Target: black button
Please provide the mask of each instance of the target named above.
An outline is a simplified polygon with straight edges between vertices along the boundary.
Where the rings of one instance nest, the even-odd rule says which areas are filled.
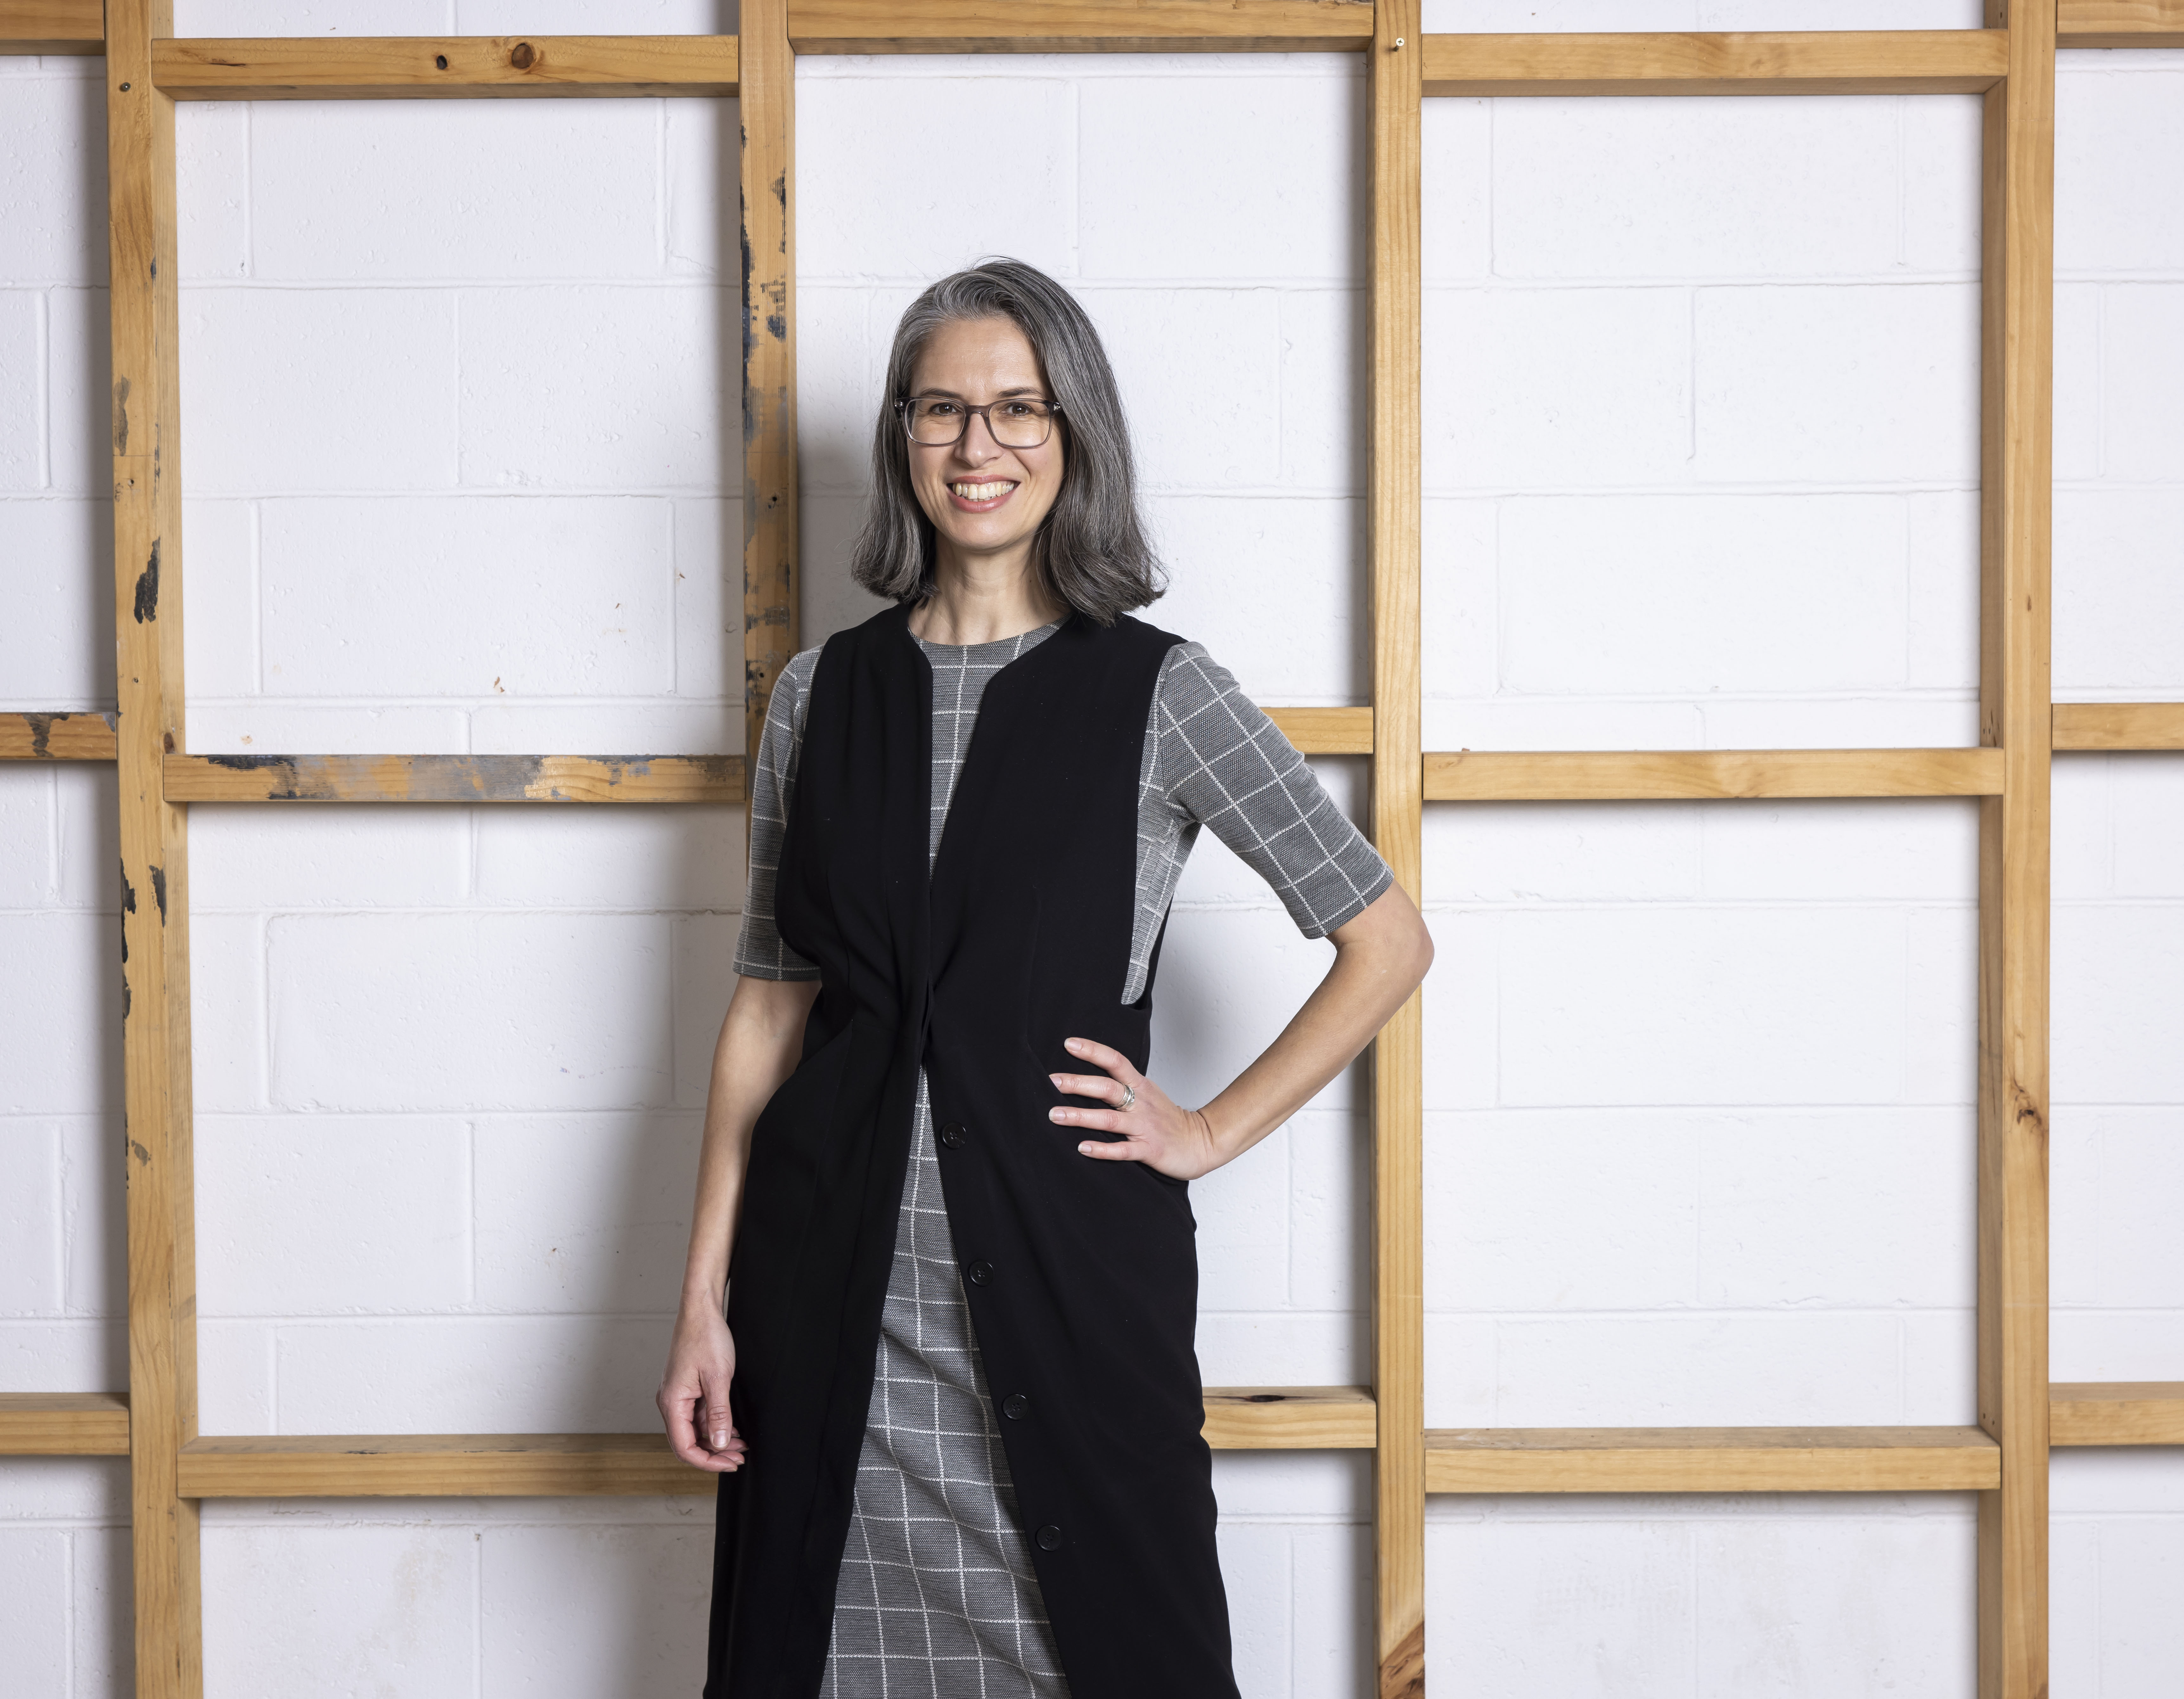
[[[971,1263],[967,1271],[969,1278],[973,1284],[983,1285],[989,1282],[994,1274],[993,1265],[988,1262],[980,1260]]]
[[[1028,1413],[1029,1402],[1026,1395],[1019,1393],[1010,1396],[1003,1403],[1003,1413],[1008,1418],[1013,1419],[1022,1419]]]
[[[1063,1543],[1063,1535],[1060,1526],[1054,1524],[1046,1524],[1039,1528],[1036,1534],[1037,1543],[1042,1550],[1051,1552],[1060,1548]]]
[[[965,1142],[966,1130],[960,1124],[948,1123],[940,1129],[939,1137],[941,1143],[950,1148],[958,1148]]]

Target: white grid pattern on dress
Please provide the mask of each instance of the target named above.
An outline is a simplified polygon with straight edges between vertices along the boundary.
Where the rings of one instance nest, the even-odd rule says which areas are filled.
[[[965,1298],[941,1191],[927,1083],[920,1074],[913,1142],[878,1354],[875,1386],[860,1458],[853,1517],[840,1572],[822,1699],[1062,1699],[1068,1691],[1033,1567]]]
[[[1133,1003],[1145,992],[1151,950],[1201,824],[1267,882],[1305,936],[1322,937],[1356,916],[1393,883],[1387,864],[1318,783],[1302,756],[1201,644],[1187,641],[1171,649],[1164,659],[1150,713],[1141,767],[1136,908],[1129,971],[1122,1001]]]
[[[919,1070],[912,1136],[849,1531],[840,1571],[822,1699],[1065,1699],[1068,1691],[1024,1536],[952,1243],[934,1141],[928,1080]],[[1053,624],[995,643],[950,647],[919,641],[933,673],[929,863],[937,851],[987,681],[1057,629]]]

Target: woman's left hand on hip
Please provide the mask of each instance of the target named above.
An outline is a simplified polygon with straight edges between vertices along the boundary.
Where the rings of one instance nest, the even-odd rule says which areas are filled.
[[[1057,1090],[1068,1096],[1095,1099],[1106,1108],[1056,1107],[1050,1111],[1050,1119],[1059,1124],[1120,1134],[1120,1141],[1086,1140],[1078,1146],[1080,1154],[1099,1160],[1140,1162],[1169,1177],[1186,1180],[1201,1177],[1225,1161],[1203,1111],[1182,1108],[1117,1050],[1093,1041],[1073,1037],[1064,1041],[1071,1052],[1106,1074],[1050,1075]]]

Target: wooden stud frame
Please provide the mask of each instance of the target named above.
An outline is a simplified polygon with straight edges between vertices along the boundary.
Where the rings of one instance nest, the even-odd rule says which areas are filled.
[[[741,96],[744,421],[745,751],[754,748],[772,685],[798,642],[793,58],[826,53],[1326,51],[1368,55],[1370,707],[1271,710],[1301,750],[1370,757],[1372,834],[1407,889],[1420,893],[1422,808],[1429,802],[1830,797],[1972,797],[1981,806],[1978,1401],[1976,1427],[1426,1430],[1423,1403],[1422,1026],[1415,997],[1379,1036],[1373,1058],[1373,1385],[1207,1389],[1207,1435],[1220,1446],[1373,1450],[1376,1699],[1424,1693],[1424,1499],[1430,1492],[1972,1491],[1979,1496],[1979,1663],[1981,1699],[2036,1699],[2046,1692],[2047,1454],[2052,1446],[2184,1444],[2184,1383],[2049,1385],[2047,1376],[2048,825],[2050,751],[2184,748],[2184,703],[2053,704],[2048,665],[2053,78],[2057,46],[2184,46],[2184,0],[2003,0],[1978,31],[1688,35],[1423,36],[1413,0],[744,0],[742,36],[175,40],[169,0],[0,0],[0,51],[107,56],[118,697],[114,713],[0,713],[0,759],[114,761],[120,798],[128,1208],[130,1393],[0,1396],[0,1453],[131,1457],[138,1693],[150,1699],[202,1699],[196,1507],[206,1496],[705,1492],[656,1435],[200,1437],[196,1431],[186,805],[195,801],[727,802],[743,796],[743,757],[191,756],[187,748],[181,662],[174,103],[176,99]],[[1420,741],[1420,102],[1430,97],[1849,92],[1978,92],[1985,101],[1981,743],[1973,749],[1424,752]]]

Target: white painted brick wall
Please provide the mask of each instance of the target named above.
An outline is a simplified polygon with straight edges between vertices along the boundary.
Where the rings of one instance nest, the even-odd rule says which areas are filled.
[[[706,752],[740,747],[733,114],[714,102],[189,105],[180,119],[191,747],[202,750]],[[1975,676],[1976,103],[1933,99],[1432,103],[1425,114],[1427,746],[1709,747],[1970,741]],[[1966,1421],[1971,1413],[1973,813],[1967,804],[1439,807],[1428,815],[1426,895],[1441,954],[1427,997],[1429,1417],[1435,1424]],[[203,808],[192,813],[202,1389],[207,1432],[647,1427],[743,881],[739,812]],[[1068,280],[1111,338],[1175,587],[1152,616],[1202,640],[1267,702],[1364,701],[1362,85],[1354,63],[1246,58],[802,62],[797,150],[807,642],[872,610],[844,575],[888,335],[923,280],[986,252],[1016,253]],[[1429,1655],[1495,1695],[1961,1694],[1971,1680],[1970,1502],[1875,1497],[1433,1502]],[[710,1509],[700,1501],[214,1504],[204,1530],[209,1692],[644,1695],[689,1691],[700,1653]],[[2069,757],[2056,775],[2054,1363],[2059,1378],[2175,1378],[2184,1358],[2184,1268],[2176,1255],[2184,778],[2173,757]],[[2184,55],[2080,56],[2060,82],[2056,682],[2065,698],[2178,697],[2184,220],[2149,214],[2143,183],[2184,136]],[[111,786],[91,769],[0,774],[0,959],[41,966],[0,978],[0,1385],[122,1384]],[[0,60],[0,708],[111,701],[99,62]],[[1200,1187],[1202,1366],[1214,1382],[1365,1380],[1368,1153],[1361,1073]],[[1369,1597],[1369,1468],[1355,1455],[1217,1457],[1240,1680],[1252,1699],[1361,1691]],[[2138,1699],[2174,1685],[2184,1463],[2068,1454],[2056,1463],[2056,1691]],[[0,1624],[41,1693],[126,1691],[126,1480],[110,1464],[9,1463],[0,1520]],[[1271,1036],[1327,958],[1211,841],[1187,873],[1164,958],[1161,1075],[1201,1096]],[[196,0],[176,28],[198,34],[723,29],[715,1]],[[1969,27],[1976,0],[1434,0],[1429,29]],[[905,138],[1010,119],[1005,192],[987,192]],[[1363,808],[1362,763],[1316,763],[1346,808]]]

